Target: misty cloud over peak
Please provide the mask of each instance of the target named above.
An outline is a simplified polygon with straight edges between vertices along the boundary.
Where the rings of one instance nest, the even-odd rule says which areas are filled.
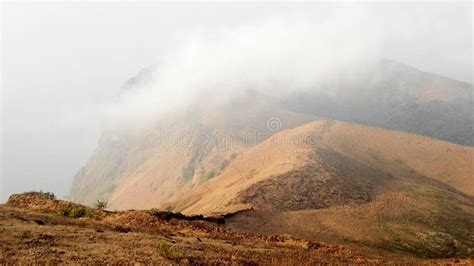
[[[154,120],[163,112],[185,107],[204,94],[207,100],[214,103],[227,100],[248,89],[254,90],[275,96],[283,96],[298,90],[306,89],[326,80],[336,78],[342,73],[356,75],[376,62],[379,52],[379,44],[374,31],[368,25],[363,29],[354,25],[350,27],[343,21],[335,20],[322,23],[311,22],[306,20],[290,21],[272,19],[260,24],[231,29],[221,29],[216,32],[207,32],[201,31],[191,34],[174,50],[164,56],[159,63],[140,72],[138,76],[128,81],[126,85],[129,89],[122,90],[116,102],[106,108],[107,120],[122,123]]]

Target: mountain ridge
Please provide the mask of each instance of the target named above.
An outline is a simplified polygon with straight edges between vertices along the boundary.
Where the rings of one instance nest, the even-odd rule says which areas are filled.
[[[469,144],[472,134],[471,99],[466,96],[472,86],[441,79],[440,83],[435,75],[418,72],[408,67],[391,62],[376,74],[370,71],[356,79],[318,85],[334,87],[331,95],[313,91],[309,94],[283,99],[254,90],[240,91],[239,96],[220,103],[200,97],[185,110],[164,115],[141,129],[112,129],[105,132],[94,154],[75,179],[70,198],[76,202],[91,205],[97,200],[107,200],[113,209],[144,209],[157,208],[192,215],[216,216],[232,213],[228,227],[265,234],[278,233],[351,244],[358,247],[377,248],[425,257],[473,256],[474,236],[468,229],[474,226],[474,148],[454,143]],[[447,91],[450,97],[439,100]],[[126,86],[135,86],[133,80]]]

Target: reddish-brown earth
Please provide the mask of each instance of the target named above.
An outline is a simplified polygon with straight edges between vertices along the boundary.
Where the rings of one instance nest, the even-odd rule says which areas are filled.
[[[21,194],[12,195],[7,203],[0,206],[0,263],[148,263],[191,264],[195,265],[206,264],[242,264],[249,265],[258,264],[309,265],[321,263],[372,264],[399,262],[427,264],[435,263],[468,265],[474,263],[471,259],[429,260],[421,260],[402,256],[382,258],[381,254],[364,255],[358,250],[339,245],[329,245],[325,243],[298,239],[289,235],[261,235],[232,230],[221,224],[199,220],[189,221],[184,218],[174,218],[176,214],[155,211],[137,211],[133,210],[116,212],[102,211],[50,198],[39,192]],[[84,208],[84,217],[74,218],[61,215],[57,211],[66,203],[75,208]]]

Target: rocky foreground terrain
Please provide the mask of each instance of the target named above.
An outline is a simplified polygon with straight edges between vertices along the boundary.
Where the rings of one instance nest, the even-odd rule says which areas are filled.
[[[398,255],[376,254],[364,255],[362,251],[339,245],[330,245],[320,242],[301,240],[288,235],[259,235],[237,231],[227,228],[225,224],[225,217],[215,218],[205,218],[201,216],[187,216],[155,209],[143,211],[134,210],[115,212],[95,209],[65,201],[55,199],[54,195],[41,192],[30,192],[11,196],[6,204],[0,205],[0,263],[132,263],[201,264],[243,264],[247,265],[264,264],[304,265],[322,263],[374,264],[400,262],[412,264],[429,264],[433,263],[467,265],[474,263],[473,259],[424,260]]]

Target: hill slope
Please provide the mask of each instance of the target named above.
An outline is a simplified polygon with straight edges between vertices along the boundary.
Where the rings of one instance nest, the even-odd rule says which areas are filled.
[[[243,152],[222,173],[203,185],[187,192],[174,195],[169,202],[171,209],[190,214],[205,214],[212,215],[251,209],[233,216],[230,223],[236,228],[262,233],[288,233],[303,237],[327,239],[333,241],[347,241],[356,244],[402,251],[430,257],[439,257],[457,255],[473,255],[474,237],[470,229],[474,226],[474,171],[473,167],[474,149],[421,136],[336,121],[317,121],[290,130],[286,130]]]
[[[220,213],[225,205],[232,211],[241,209],[234,205],[232,196],[262,180],[295,170],[314,173],[314,177],[323,180],[332,180],[327,175],[331,173],[336,176],[344,176],[348,182],[354,181],[354,176],[358,174],[361,182],[374,183],[372,187],[380,186],[397,178],[405,178],[411,180],[423,179],[425,183],[432,183],[438,186],[450,187],[463,195],[470,196],[474,195],[474,171],[472,164],[474,149],[413,134],[391,131],[378,128],[342,122],[321,120],[279,133],[259,144],[246,150],[231,163],[227,169],[201,187],[196,188],[189,197],[193,198],[196,203],[192,203],[181,195],[176,196],[180,202],[186,202],[186,207],[182,206],[180,210],[191,213],[212,213],[211,202],[217,202],[215,211]],[[331,188],[324,183],[331,190],[349,189],[342,186]],[[200,208],[201,203],[206,209]],[[221,193],[223,198],[218,198]]]
[[[309,265],[325,263],[374,263],[386,261],[375,256],[367,257],[361,253],[343,246],[329,245],[324,243],[302,240],[283,235],[265,236],[231,230],[217,223],[197,219],[167,212],[157,212],[153,210],[112,212],[93,209],[72,203],[54,199],[44,193],[32,192],[28,193],[12,195],[7,203],[0,206],[0,263],[5,264],[41,263],[46,264],[78,263],[83,264],[127,264],[131,263],[169,265],[243,264],[248,265],[266,264]],[[64,205],[83,210],[80,217],[67,215],[63,215]],[[406,261],[415,261],[406,257]]]
[[[240,152],[261,142],[280,130],[297,126],[315,120],[315,116],[293,113],[281,109],[270,102],[264,103],[257,99],[251,100],[247,98],[224,106],[209,108],[199,107],[185,113],[172,114],[149,127],[136,131],[116,130],[104,133],[95,152],[86,165],[75,177],[71,193],[71,199],[81,203],[91,205],[97,200],[108,200],[113,208],[120,209],[161,207],[165,201],[177,193],[192,189],[220,174]],[[271,128],[269,124],[275,118],[275,128]]]

